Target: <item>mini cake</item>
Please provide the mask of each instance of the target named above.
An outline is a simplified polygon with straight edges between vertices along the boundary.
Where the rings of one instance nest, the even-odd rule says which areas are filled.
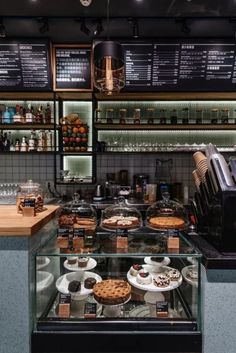
[[[70,256],[72,257],[67,257],[67,261],[69,265],[71,265],[76,264],[77,260],[77,256]]]
[[[180,277],[180,272],[176,269],[173,268],[166,272],[169,277],[171,281],[177,281]]]
[[[128,282],[124,281],[125,280],[114,279],[110,279],[108,280],[104,280],[100,282],[95,284],[93,288],[94,295],[94,299],[98,302],[102,304],[108,305],[112,305],[121,304],[125,302],[129,299],[131,292],[131,287]]]
[[[137,283],[144,285],[147,285],[152,283],[152,277],[148,271],[142,270],[137,274],[137,275],[136,279]]]
[[[76,293],[80,291],[81,289],[81,283],[79,281],[73,280],[75,281],[71,281],[68,286],[68,291],[72,293]]]
[[[197,280],[198,278],[198,273],[197,268],[189,268],[188,273],[187,271],[187,275],[190,279],[194,280]]]
[[[138,264],[135,264],[131,266],[130,270],[130,274],[133,276],[137,276],[138,272],[144,268],[142,266]]]
[[[85,268],[87,266],[89,259],[88,257],[79,257],[78,260],[78,266],[82,268]]]
[[[88,289],[92,289],[96,283],[97,282],[95,278],[91,277],[89,277],[85,279],[84,284],[84,288]]]
[[[156,275],[153,280],[155,286],[156,285],[158,287],[165,288],[163,287],[168,287],[170,283],[170,279],[168,275],[164,273],[159,273],[161,274]]]

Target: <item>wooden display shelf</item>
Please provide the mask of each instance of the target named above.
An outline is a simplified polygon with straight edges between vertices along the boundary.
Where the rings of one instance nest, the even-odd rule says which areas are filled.
[[[21,236],[30,237],[38,231],[55,216],[56,211],[59,209],[59,206],[51,205],[45,205],[45,211],[39,213],[34,217],[24,217],[20,214],[17,213],[16,205],[0,205],[0,236],[13,237]]]
[[[54,128],[54,124],[0,124],[0,129],[7,130],[35,130],[46,129],[53,130]]]
[[[95,124],[95,128],[99,130],[236,130],[236,124],[219,124],[215,125],[207,124],[185,124],[187,125],[178,124],[174,125],[170,124],[162,124],[164,125],[158,124],[117,124],[113,123],[115,124]]]

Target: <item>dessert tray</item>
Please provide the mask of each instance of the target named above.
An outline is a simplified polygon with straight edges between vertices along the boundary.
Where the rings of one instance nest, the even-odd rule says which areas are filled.
[[[182,282],[182,277],[180,274],[180,276],[177,280],[173,281],[171,281],[169,285],[165,287],[157,287],[153,282],[153,280],[151,284],[141,284],[137,282],[136,278],[137,277],[130,274],[130,269],[127,274],[127,278],[129,283],[135,287],[142,290],[147,291],[157,292],[160,291],[160,292],[169,291],[174,289],[180,286]],[[154,272],[149,268],[153,268],[153,266],[147,265],[142,265],[143,269],[149,272],[153,279],[158,273],[159,272]],[[164,272],[171,270],[172,268],[167,266],[163,266],[161,271]]]
[[[74,300],[82,300],[86,298],[89,294],[93,292],[93,289],[88,289],[84,287],[84,280],[89,277],[91,277],[95,278],[97,282],[103,281],[102,280],[102,279],[98,274],[91,272],[83,272],[79,271],[81,272],[73,272],[66,274],[63,275],[58,278],[56,282],[56,287],[58,291],[64,294],[69,294],[68,287],[69,283],[72,281],[76,280],[81,282],[81,289],[79,292],[75,293],[71,293],[71,298]]]
[[[97,263],[95,259],[91,258],[89,258],[87,265],[84,267],[79,267],[77,262],[74,264],[68,264],[68,260],[65,260],[63,264],[66,269],[72,271],[79,272],[84,271],[88,271],[96,267]]]
[[[195,279],[190,277],[189,273],[189,269],[190,270],[198,271],[198,269],[196,265],[191,265],[184,267],[181,272],[183,277],[187,283],[191,284],[192,286],[197,287],[198,285],[198,278]]]

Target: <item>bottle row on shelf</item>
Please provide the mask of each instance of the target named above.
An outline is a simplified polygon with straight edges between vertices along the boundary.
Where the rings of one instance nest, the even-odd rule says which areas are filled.
[[[53,134],[51,130],[38,130],[36,131],[32,129],[29,136],[13,135],[12,135],[11,131],[7,132],[0,131],[0,152],[48,152],[54,150],[54,141]]]
[[[112,109],[114,108],[110,108],[105,110],[96,109],[95,114],[95,122],[105,124],[175,124],[236,124],[236,110],[231,110],[226,108],[222,109],[213,108],[209,110],[200,109],[192,110],[185,108],[181,110],[175,109],[169,110],[165,109],[161,109],[147,108],[146,109],[136,108],[132,111],[128,110],[124,108],[117,110]]]
[[[40,105],[36,108],[29,104],[26,107],[22,105],[18,104],[14,106],[9,107],[3,104],[0,105],[0,124],[52,124],[52,110],[49,102],[44,107]]]

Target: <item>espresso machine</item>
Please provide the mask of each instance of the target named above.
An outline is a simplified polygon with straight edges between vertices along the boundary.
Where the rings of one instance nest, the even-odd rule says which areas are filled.
[[[197,168],[193,172],[193,176],[196,188],[195,196],[192,205],[195,216],[199,234],[203,236],[222,253],[232,253],[236,252],[236,158],[230,158],[228,165],[223,156],[214,145],[210,144],[205,147],[205,155],[201,152],[196,152],[193,156]]]

